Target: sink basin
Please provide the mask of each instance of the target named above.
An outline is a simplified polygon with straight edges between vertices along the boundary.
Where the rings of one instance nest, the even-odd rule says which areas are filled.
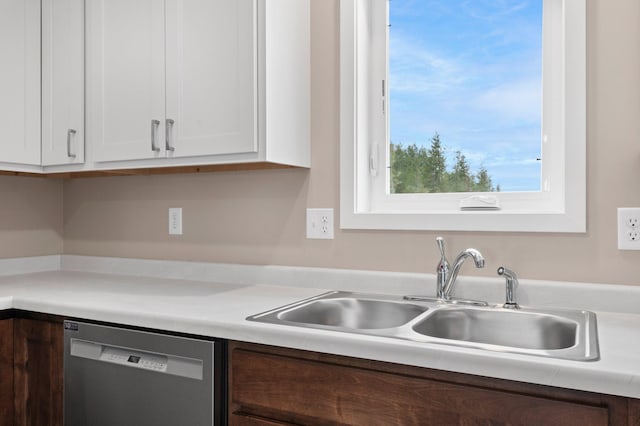
[[[538,350],[555,350],[569,348],[575,346],[578,341],[578,322],[554,315],[542,313],[517,310],[484,310],[468,308],[461,309],[442,309],[434,312],[413,326],[413,330],[421,334],[437,338]]]
[[[442,345],[459,346],[498,352],[504,352],[582,361],[598,360],[599,356],[595,314],[589,311],[556,309],[505,309],[500,306],[486,307],[450,305],[427,299],[406,301],[401,297],[333,291],[248,317],[249,321],[337,331]]]
[[[427,310],[429,306],[405,302],[399,297],[390,297],[375,295],[356,295],[346,292],[333,292],[326,295],[272,311],[250,317],[247,319],[265,322],[298,324],[310,327],[337,328],[343,331],[354,330],[366,330],[392,328],[401,326],[409,322]]]
[[[348,297],[319,300],[281,312],[277,315],[279,319],[285,321],[357,329],[377,329],[395,327],[405,324],[427,310],[427,307],[397,302],[364,299]]]

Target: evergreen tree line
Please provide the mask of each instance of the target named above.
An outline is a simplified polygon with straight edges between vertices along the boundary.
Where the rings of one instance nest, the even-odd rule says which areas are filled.
[[[452,169],[448,170],[446,166],[445,150],[437,133],[431,138],[431,147],[427,149],[414,144],[404,147],[400,144],[391,144],[391,193],[436,193],[459,192],[489,192],[500,191],[499,185],[494,187],[490,175],[483,165],[477,173],[472,172],[464,154],[460,151],[456,151],[455,163]]]

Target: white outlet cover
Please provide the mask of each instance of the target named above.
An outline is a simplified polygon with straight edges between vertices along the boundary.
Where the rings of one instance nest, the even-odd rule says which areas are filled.
[[[618,234],[618,250],[640,250],[640,226],[637,224],[640,223],[640,208],[618,208],[618,222],[617,226]]]
[[[169,235],[183,235],[182,224],[182,208],[169,208]]]
[[[308,208],[306,213],[306,239],[334,239],[334,212],[333,208]]]

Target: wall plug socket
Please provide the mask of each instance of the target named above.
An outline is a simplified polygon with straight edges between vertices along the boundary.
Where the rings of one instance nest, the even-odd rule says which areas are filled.
[[[640,250],[640,208],[618,208],[618,250]]]
[[[307,239],[334,239],[334,214],[332,208],[321,209],[319,208],[307,208],[306,235]]]

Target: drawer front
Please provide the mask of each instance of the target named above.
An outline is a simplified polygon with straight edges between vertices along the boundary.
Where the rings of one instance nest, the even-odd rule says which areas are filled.
[[[457,384],[319,361],[235,349],[232,354],[231,375],[231,412],[239,412],[287,422],[309,424],[356,424],[379,425],[402,424],[453,424],[574,425],[608,425],[607,407],[589,405]]]

